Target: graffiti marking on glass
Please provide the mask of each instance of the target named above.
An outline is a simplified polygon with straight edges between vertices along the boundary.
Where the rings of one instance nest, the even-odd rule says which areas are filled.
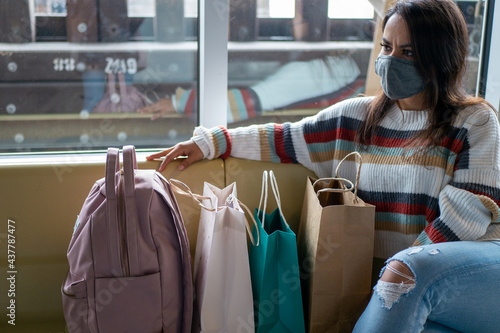
[[[54,66],[54,70],[59,72],[64,71],[70,72],[75,70],[76,68],[76,62],[74,58],[55,58],[53,61]]]
[[[107,57],[106,62],[105,73],[116,73],[121,72],[131,74],[135,74],[137,71],[137,60],[134,58],[130,58],[126,59],[118,58]]]
[[[137,71],[137,60],[134,58],[119,58],[107,57],[104,72],[107,73],[116,73],[121,72],[129,74],[135,74]],[[85,70],[85,64],[81,62],[77,64],[75,58],[53,58],[53,67],[54,71],[61,72],[63,71],[70,72],[77,70],[81,72]],[[9,64],[9,69],[13,72],[13,65]]]

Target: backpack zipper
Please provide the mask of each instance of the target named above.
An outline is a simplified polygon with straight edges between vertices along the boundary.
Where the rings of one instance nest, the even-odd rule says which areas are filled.
[[[130,276],[128,261],[128,255],[127,236],[126,223],[125,210],[123,189],[124,185],[123,184],[123,169],[121,173],[118,198],[119,204],[119,221],[121,232],[121,254],[123,273],[124,276]]]

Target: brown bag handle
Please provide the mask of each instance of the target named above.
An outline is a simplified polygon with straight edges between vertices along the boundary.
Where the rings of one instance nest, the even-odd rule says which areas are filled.
[[[362,163],[363,163],[361,154],[358,152],[354,151],[346,155],[339,163],[335,171],[336,177],[339,177],[338,172],[341,165],[346,159],[352,155],[356,155],[359,159],[359,164],[357,172],[356,177],[354,188],[355,201],[357,202],[358,195],[357,197],[357,195],[359,182],[361,167]]]
[[[330,177],[326,177],[324,178],[320,178],[313,182],[313,190],[319,182],[334,181],[338,181],[346,183],[351,186],[346,188],[345,183],[343,188],[324,188],[316,191],[318,197],[321,193],[328,192],[333,192],[337,193],[346,192],[350,192],[354,189],[354,185],[350,180],[343,178]]]

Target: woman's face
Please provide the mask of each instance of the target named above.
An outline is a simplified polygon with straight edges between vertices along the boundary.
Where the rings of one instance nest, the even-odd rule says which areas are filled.
[[[416,61],[411,43],[410,33],[406,22],[399,14],[394,14],[388,19],[383,33],[382,42],[382,49],[379,55],[390,56],[415,62]],[[426,109],[425,98],[425,91],[424,91],[407,98],[397,100],[397,103],[401,109],[408,110],[422,110]]]
[[[388,19],[383,33],[382,42],[382,48],[380,54],[415,61],[413,54],[413,47],[412,49],[410,34],[406,23],[400,15],[394,14]]]

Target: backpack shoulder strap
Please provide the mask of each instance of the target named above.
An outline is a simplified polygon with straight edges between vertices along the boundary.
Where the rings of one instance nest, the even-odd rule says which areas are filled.
[[[183,289],[184,293],[183,302],[183,308],[184,320],[182,332],[191,332],[191,327],[193,308],[193,293],[194,295],[193,287],[191,265],[191,258],[189,242],[183,219],[173,191],[169,182],[158,172],[155,173],[157,175],[163,189],[165,189],[160,193],[171,208],[173,219],[175,224],[180,245],[182,262],[183,276]]]

